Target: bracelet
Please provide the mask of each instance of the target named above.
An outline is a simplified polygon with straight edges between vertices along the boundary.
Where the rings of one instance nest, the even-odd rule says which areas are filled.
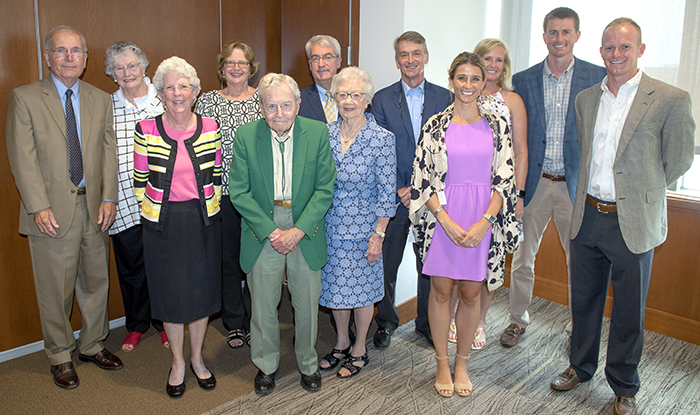
[[[374,233],[383,238],[384,238],[386,234],[384,234],[386,233],[377,229],[376,230],[375,228]]]
[[[434,216],[437,217],[437,215],[440,211],[444,210],[443,206],[439,206],[433,213]]]

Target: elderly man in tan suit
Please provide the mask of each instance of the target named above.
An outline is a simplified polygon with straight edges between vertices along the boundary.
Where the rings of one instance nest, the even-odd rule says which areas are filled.
[[[582,156],[570,234],[571,287],[573,330],[571,338],[570,366],[550,383],[552,388],[561,391],[569,390],[581,381],[591,380],[597,368],[603,315],[609,283],[613,288],[613,303],[605,372],[607,380],[616,395],[613,414],[631,415],[638,413],[635,396],[641,386],[637,369],[642,354],[645,304],[649,288],[654,248],[665,241],[667,231],[666,216],[666,188],[688,170],[693,161],[695,124],[692,118],[690,95],[684,91],[649,77],[637,69],[637,61],[644,53],[640,27],[631,19],[619,18],[611,22],[604,30],[600,52],[608,74],[602,82],[581,92],[576,99],[576,122]]]
[[[45,350],[49,358],[54,381],[60,388],[71,389],[77,387],[79,380],[72,362],[72,352],[77,347],[69,320],[74,294],[81,311],[83,325],[80,334],[79,357],[81,361],[93,362],[102,369],[113,370],[122,368],[122,361],[103,347],[102,342],[108,334],[107,300],[109,283],[108,268],[108,230],[115,218],[117,191],[116,141],[113,126],[110,95],[78,79],[84,70],[87,58],[87,49],[84,37],[72,27],[58,26],[50,31],[46,38],[43,55],[52,74],[40,81],[14,89],[10,94],[6,133],[9,161],[21,199],[19,232],[28,236],[31,254],[37,300],[40,311]]]

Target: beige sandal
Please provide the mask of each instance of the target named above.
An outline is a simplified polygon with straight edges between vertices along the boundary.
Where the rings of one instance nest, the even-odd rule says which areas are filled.
[[[471,382],[468,377],[467,383],[463,383],[457,382],[454,383],[454,388],[457,394],[462,397],[466,397],[470,395],[473,389],[473,386]],[[456,353],[456,359],[460,359],[465,361],[465,366],[468,359],[469,361],[470,356],[463,356]]]
[[[452,397],[454,392],[454,385],[451,381],[449,384],[438,384],[436,381],[435,388],[439,395],[446,398]],[[449,359],[449,356],[439,357],[436,353],[435,357],[436,361],[444,361]]]

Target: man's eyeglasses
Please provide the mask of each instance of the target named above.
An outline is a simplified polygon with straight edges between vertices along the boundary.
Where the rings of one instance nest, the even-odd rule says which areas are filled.
[[[322,56],[315,55],[311,55],[313,56],[308,60],[313,64],[317,64],[322,60],[326,62],[330,62],[339,57],[329,53]]]
[[[294,107],[294,103],[292,102],[284,102],[286,103],[278,104],[267,104],[263,106],[264,111],[269,114],[272,114],[277,113],[278,109],[281,108],[283,112],[287,113],[288,112],[292,111]]]
[[[85,53],[82,49],[78,48],[73,48],[69,50],[63,47],[60,47],[52,49],[52,52],[61,57],[66,56],[69,52],[74,56],[78,57]]]

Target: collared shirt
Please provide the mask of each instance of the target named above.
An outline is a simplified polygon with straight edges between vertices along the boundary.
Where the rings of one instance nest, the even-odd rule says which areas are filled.
[[[417,143],[422,126],[422,121],[424,98],[424,92],[425,80],[424,78],[419,87],[411,88],[402,80],[401,82],[404,94],[407,100],[409,113],[411,120],[414,135],[414,139]]]
[[[602,93],[599,105],[595,124],[590,171],[590,177],[587,190],[590,195],[605,201],[616,202],[616,197],[613,168],[619,142],[626,118],[629,112],[637,92],[643,71],[639,70],[636,75],[620,87],[616,97],[607,87],[608,76],[606,76],[601,84]]]
[[[326,94],[326,93],[330,91],[323,88],[323,87],[318,84],[315,84],[316,88],[318,92],[321,103],[322,108],[325,108],[325,105],[329,98]],[[337,105],[334,105],[336,119],[338,118],[338,114]]]
[[[78,137],[82,149],[81,125],[80,118],[81,111],[80,110],[80,101],[79,90],[80,80],[78,79],[73,86],[69,88],[56,78],[52,72],[51,76],[58,91],[65,117],[66,105],[66,91],[70,88],[73,92],[71,99],[74,111]],[[83,187],[86,185],[84,175],[78,187]]]
[[[565,171],[563,151],[566,120],[573,76],[575,58],[572,57],[572,61],[568,67],[558,79],[549,69],[547,62],[543,66],[543,85],[546,126],[546,139],[545,154],[542,169],[543,172],[555,175],[564,175]]]
[[[273,159],[274,191],[274,200],[292,200],[292,172],[293,150],[293,137],[294,123],[288,133],[284,137],[280,137],[274,130],[271,130],[271,139]],[[280,146],[280,142],[284,142],[284,152],[282,153]]]

